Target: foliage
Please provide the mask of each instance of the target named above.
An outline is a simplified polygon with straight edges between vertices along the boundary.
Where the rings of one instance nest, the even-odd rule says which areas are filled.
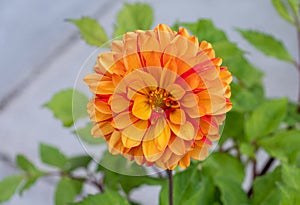
[[[203,162],[192,162],[191,166],[183,171],[177,170],[174,176],[174,204],[193,205],[201,204],[206,205],[216,204],[233,205],[247,204],[258,205],[275,205],[300,204],[300,153],[299,149],[300,139],[300,131],[299,126],[300,118],[299,103],[292,102],[286,98],[269,99],[265,96],[262,78],[264,74],[248,60],[243,50],[235,43],[230,41],[225,32],[215,26],[210,19],[200,19],[196,22],[176,22],[172,28],[184,27],[201,40],[206,40],[212,43],[218,56],[223,57],[223,64],[227,66],[234,76],[234,81],[231,86],[232,94],[233,110],[228,114],[224,132],[216,152]],[[0,182],[0,202],[7,201],[17,192],[22,193],[29,188],[40,178],[46,176],[60,176],[56,187],[55,200],[55,205],[72,204],[77,205],[106,204],[118,204],[122,205],[137,204],[131,200],[130,196],[133,190],[143,185],[161,186],[159,201],[160,205],[167,205],[168,187],[166,178],[162,176],[132,176],[136,173],[146,173],[145,169],[133,163],[128,165],[128,169],[122,175],[105,168],[109,166],[114,171],[128,162],[123,158],[104,152],[100,163],[108,166],[98,165],[87,155],[69,157],[52,145],[40,144],[40,157],[42,162],[51,168],[41,170],[23,155],[17,155],[16,162],[22,174],[7,177]],[[77,119],[88,117],[85,109],[88,98],[78,91],[70,89],[57,93],[45,106],[51,110],[56,118],[60,120],[65,127],[70,128]],[[149,5],[140,3],[134,4],[125,4],[117,16],[113,38],[128,31],[139,29],[151,29],[153,21],[153,11]],[[237,31],[252,45],[264,54],[295,65],[300,73],[300,66],[285,47],[284,42],[276,39],[271,35],[257,31],[238,28]],[[68,20],[77,26],[84,40],[89,44],[95,46],[100,46],[109,39],[103,27],[94,20],[88,17]],[[299,4],[297,0],[272,0],[275,9],[282,18],[296,27],[299,33]],[[104,142],[100,139],[93,140],[89,132],[93,124],[89,124],[72,132],[78,135],[83,142],[92,145],[98,145]],[[72,117],[72,97],[76,94],[82,109],[76,115]],[[100,194],[89,195],[82,199],[83,187],[88,185],[97,188]],[[247,174],[253,176],[249,189],[244,189],[242,185]],[[264,162],[258,157],[258,152],[263,150],[270,159]],[[262,171],[257,168],[257,163],[264,164]],[[249,173],[247,167],[253,168]],[[80,169],[81,176],[77,174]]]

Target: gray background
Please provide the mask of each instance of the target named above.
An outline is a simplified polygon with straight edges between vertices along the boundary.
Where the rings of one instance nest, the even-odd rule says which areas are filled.
[[[69,155],[83,153],[84,151],[77,139],[71,134],[70,130],[64,129],[59,121],[54,119],[50,111],[42,107],[56,92],[62,89],[73,87],[77,74],[85,60],[94,49],[88,46],[81,40],[77,30],[73,25],[63,20],[69,18],[78,18],[82,16],[90,16],[97,19],[111,35],[113,28],[113,23],[117,12],[125,1],[117,0],[86,0],[68,0],[64,1],[54,0],[26,0],[22,1],[12,0],[0,0],[0,67],[1,71],[0,82],[0,179],[18,172],[11,164],[16,154],[21,153],[26,155],[38,164],[42,166],[38,159],[38,143],[43,142],[57,146]],[[278,17],[271,4],[271,0],[191,0],[181,1],[167,0],[163,1],[155,0],[146,0],[154,7],[155,17],[154,25],[164,23],[171,25],[177,18],[181,21],[195,21],[199,18],[211,18],[216,25],[226,31],[230,39],[236,42],[245,50],[249,52],[248,59],[265,72],[266,96],[287,96],[293,100],[297,100],[297,74],[295,69],[290,65],[265,56],[257,52],[234,31],[235,27],[257,29],[269,33],[282,40],[292,55],[296,57],[297,53],[295,29]],[[13,197],[11,201],[3,204],[10,205],[25,205],[40,204],[53,205],[54,179],[45,179],[38,182],[36,186],[25,192],[22,198],[18,196]],[[142,188],[134,192],[133,197],[144,204],[157,204],[158,187]]]

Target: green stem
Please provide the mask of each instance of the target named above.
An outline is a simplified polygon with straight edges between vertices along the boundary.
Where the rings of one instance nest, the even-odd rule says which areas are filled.
[[[168,180],[169,190],[168,188],[169,192],[169,205],[173,205],[173,177],[172,170],[167,170]]]

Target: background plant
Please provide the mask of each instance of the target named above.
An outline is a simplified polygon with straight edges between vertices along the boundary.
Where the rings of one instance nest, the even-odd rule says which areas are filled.
[[[228,114],[225,128],[218,149],[204,162],[194,162],[191,167],[183,171],[177,170],[174,179],[174,204],[237,204],[300,204],[300,155],[299,151],[300,139],[300,102],[292,102],[286,98],[266,98],[262,81],[263,73],[246,59],[246,54],[236,43],[230,41],[224,32],[207,19],[201,19],[196,22],[176,22],[173,26],[174,30],[181,26],[186,28],[201,40],[206,40],[212,43],[218,56],[223,58],[223,64],[227,66],[234,76],[234,82],[232,86],[232,94],[233,110]],[[41,144],[39,152],[42,162],[50,166],[48,170],[41,170],[24,156],[20,155],[16,156],[16,162],[22,173],[18,175],[8,177],[0,182],[0,202],[6,201],[16,192],[22,193],[33,185],[39,178],[47,176],[59,177],[55,194],[55,203],[59,205],[81,200],[78,204],[88,205],[97,203],[106,204],[135,204],[130,197],[131,191],[142,185],[157,185],[162,187],[160,195],[160,204],[167,204],[167,185],[165,175],[136,177],[123,175],[110,171],[92,161],[89,155],[67,157],[53,146]],[[70,89],[57,93],[45,106],[51,110],[56,118],[62,121],[63,125],[72,131],[74,122],[80,118],[88,117],[85,110],[87,97],[78,91]],[[152,29],[153,15],[151,7],[145,4],[125,4],[124,8],[118,13],[113,37],[119,36],[127,31]],[[294,60],[282,43],[270,35],[257,31],[236,29],[244,38],[257,49],[266,55],[295,65],[300,77],[300,59]],[[92,46],[100,46],[109,39],[104,29],[94,20],[88,17],[68,20],[77,26],[84,40]],[[300,36],[299,9],[299,4],[297,0],[272,0],[273,4],[279,15],[289,23],[295,26],[298,36]],[[80,138],[87,143],[97,145],[103,141],[93,139],[89,134],[91,124],[87,123],[86,127],[79,128],[78,133]],[[72,97],[74,92],[81,100],[82,108],[74,119],[72,115]],[[102,159],[110,161],[113,167],[126,162],[123,158],[105,153]],[[98,190],[99,194],[89,196],[83,199],[82,192],[84,186],[92,186]],[[247,173],[251,175],[252,181],[248,189],[243,189],[242,184]],[[258,153],[264,151],[268,156],[269,160],[261,162]],[[133,164],[129,171],[133,173],[143,168]],[[257,163],[264,164],[262,168],[258,168]],[[144,15],[139,15],[142,9]]]

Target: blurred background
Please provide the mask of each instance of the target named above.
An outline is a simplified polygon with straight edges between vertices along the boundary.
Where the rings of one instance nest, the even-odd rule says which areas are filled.
[[[55,119],[50,111],[42,106],[46,102],[58,91],[73,87],[78,73],[85,59],[96,49],[85,44],[75,26],[64,20],[70,18],[79,18],[83,16],[89,16],[97,19],[111,37],[116,14],[125,1],[119,0],[71,0],[62,1],[56,0],[28,0],[24,1],[10,0],[0,0],[0,144],[0,180],[7,176],[18,172],[14,165],[14,159],[17,154],[21,153],[27,156],[39,165],[38,154],[38,146],[41,142],[57,146],[68,155],[83,153],[83,149],[79,142],[69,130],[63,128],[60,121]],[[280,18],[273,7],[270,0],[255,0],[249,1],[227,0],[199,0],[177,1],[167,0],[163,1],[155,0],[142,1],[148,3],[154,8],[155,24],[162,23],[171,25],[177,20],[188,22],[193,22],[201,18],[208,18],[213,20],[217,27],[225,30],[230,40],[237,42],[239,46],[248,52],[247,58],[265,73],[266,96],[277,97],[287,96],[294,101],[297,97],[297,92],[294,88],[297,83],[297,72],[291,65],[266,57],[247,44],[234,29],[239,28],[254,29],[269,33],[282,40],[294,58],[297,54],[296,33],[293,27]],[[40,204],[53,205],[54,180],[45,178],[41,180],[21,197],[16,196],[5,205],[23,205]],[[143,187],[134,193],[133,197],[143,204],[158,204],[158,198],[153,196],[158,194],[159,188],[155,187],[147,188]]]

